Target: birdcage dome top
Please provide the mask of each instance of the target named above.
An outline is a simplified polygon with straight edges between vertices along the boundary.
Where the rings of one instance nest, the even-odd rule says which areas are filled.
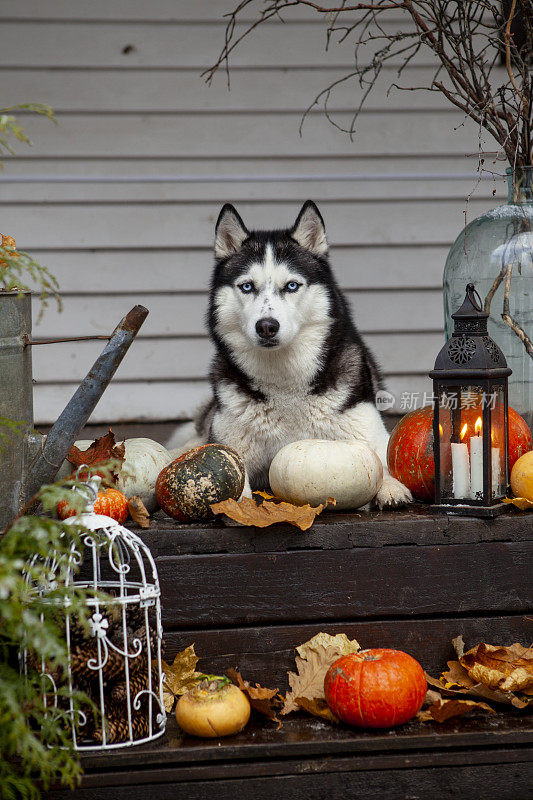
[[[71,555],[71,566],[85,564],[83,580],[81,571],[74,582],[87,584],[87,567],[92,573],[93,582],[97,581],[99,586],[105,585],[104,573],[107,572],[107,586],[110,579],[126,580],[130,586],[144,589],[140,593],[141,597],[160,595],[159,584],[155,562],[149,548],[139,536],[109,516],[95,513],[94,504],[97,498],[100,481],[99,476],[93,476],[80,487],[76,487],[75,491],[83,495],[85,499],[85,508],[82,512],[72,516],[63,522],[67,525],[75,525],[81,529],[81,541],[84,552],[80,553],[74,543]],[[103,560],[107,561],[107,570],[103,569]]]
[[[155,562],[149,548],[138,535],[108,516],[88,511],[65,520],[65,524],[75,525],[81,528],[81,542],[83,546],[83,556],[73,544],[72,557],[72,566],[83,563],[85,567],[73,579],[74,583],[86,585],[96,580],[99,588],[108,587],[115,582],[127,581],[128,589],[128,598],[130,602],[134,599],[132,589],[138,589],[139,599],[145,601],[160,594],[159,584]],[[93,574],[89,577],[87,573],[87,567]],[[105,560],[107,569],[102,568]]]

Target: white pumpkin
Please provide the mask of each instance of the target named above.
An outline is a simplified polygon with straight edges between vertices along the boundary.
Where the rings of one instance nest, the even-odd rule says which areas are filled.
[[[157,502],[155,494],[155,486],[157,478],[162,469],[168,465],[173,458],[164,446],[148,438],[133,438],[125,440],[125,460],[118,478],[117,487],[128,497],[135,495],[139,496],[147,509],[151,514],[157,507]]]
[[[164,446],[153,440],[146,438],[125,439],[125,457],[116,487],[128,497],[136,495],[140,497],[146,508],[151,513],[158,507],[155,495],[155,484],[160,471],[172,461],[172,456]],[[59,471],[57,478],[64,478],[72,472],[72,465],[66,460]],[[74,445],[83,451],[92,444],[93,440],[77,440]]]
[[[381,485],[383,478],[383,466],[375,451],[360,441],[301,440],[288,444],[277,453],[270,466],[269,477],[270,486],[275,495],[295,504],[300,505],[308,503],[314,506],[324,502],[330,496],[336,499],[336,509],[353,509],[364,505],[374,497]]]

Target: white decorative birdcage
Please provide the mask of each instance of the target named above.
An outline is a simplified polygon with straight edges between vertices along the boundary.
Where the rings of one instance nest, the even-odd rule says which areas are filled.
[[[87,599],[89,626],[82,624],[65,609],[65,631],[69,660],[68,676],[59,676],[43,661],[37,666],[42,676],[46,702],[52,714],[60,707],[71,721],[74,747],[78,750],[104,750],[150,742],[165,732],[166,714],[163,702],[163,679],[161,654],[162,630],[159,580],[154,560],[147,545],[136,535],[110,517],[93,513],[93,504],[97,495],[99,478],[93,478],[83,487],[91,497],[83,513],[65,520],[65,524],[76,524],[81,530],[81,547],[73,542],[66,566],[64,559],[61,564],[53,553],[45,560],[47,583],[33,588],[43,597],[56,586],[59,573],[67,585],[88,591]],[[76,691],[81,691],[93,701],[85,710],[72,700]],[[58,692],[58,680],[68,687],[68,692]],[[25,653],[22,659],[24,669],[28,670],[28,658]]]

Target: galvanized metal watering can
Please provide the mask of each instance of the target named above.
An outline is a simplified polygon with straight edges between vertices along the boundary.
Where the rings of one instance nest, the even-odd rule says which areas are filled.
[[[23,423],[23,435],[14,435],[1,442],[0,459],[0,531],[16,516],[24,505],[43,485],[53,480],[73,444],[112,378],[148,314],[148,310],[140,305],[135,306],[122,320],[111,335],[105,347],[46,437],[33,430],[32,345],[52,342],[33,342],[31,336],[31,295],[26,293],[0,291],[0,416]],[[77,337],[76,340],[108,337]]]

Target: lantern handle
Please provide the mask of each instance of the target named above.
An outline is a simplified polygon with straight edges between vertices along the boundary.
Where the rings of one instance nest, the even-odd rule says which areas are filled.
[[[474,283],[469,283],[466,288],[467,290],[467,295],[470,301],[476,310],[480,312],[483,311],[483,306],[481,298],[475,287]]]

